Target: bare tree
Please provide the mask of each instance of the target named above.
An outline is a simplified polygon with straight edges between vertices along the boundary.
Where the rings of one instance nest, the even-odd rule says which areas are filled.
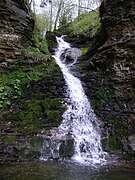
[[[50,32],[53,28],[54,31],[58,27],[60,22],[65,21],[66,24],[66,20],[68,23],[70,18],[70,21],[76,17],[82,15],[80,14],[90,11],[92,11],[96,6],[97,8],[96,3],[98,4],[100,0],[66,0],[41,0],[41,6],[45,11],[47,14],[48,15],[49,13],[50,27]],[[33,1],[35,0],[30,0]],[[62,23],[61,24],[62,26]]]
[[[58,3],[58,8],[55,20],[54,26],[54,30],[56,30],[57,25],[60,15],[60,13],[62,9],[63,6],[64,8],[64,4],[63,0],[60,0],[59,5]]]

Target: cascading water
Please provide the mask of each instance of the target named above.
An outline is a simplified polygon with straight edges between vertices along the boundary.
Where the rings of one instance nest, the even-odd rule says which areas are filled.
[[[68,135],[70,134],[74,142],[74,154],[71,159],[75,162],[77,162],[83,164],[102,164],[106,162],[105,158],[105,152],[103,152],[101,145],[101,138],[99,132],[99,128],[96,117],[84,92],[81,82],[78,78],[74,76],[70,70],[71,66],[76,62],[77,58],[75,58],[73,62],[66,64],[62,55],[66,49],[71,49],[70,44],[64,41],[62,37],[56,37],[58,44],[58,46],[54,56],[53,56],[59,66],[60,67],[64,77],[67,87],[66,110],[63,115],[63,119],[62,124],[58,127],[57,132],[51,134],[56,138],[54,139],[62,139]],[[57,153],[58,155],[58,150],[60,146],[60,141],[55,148],[56,150],[57,148]]]

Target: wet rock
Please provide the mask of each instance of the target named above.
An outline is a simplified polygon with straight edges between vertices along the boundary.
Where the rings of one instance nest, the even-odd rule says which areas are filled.
[[[129,143],[129,145],[134,152],[135,150],[135,135],[130,136],[128,137]]]
[[[74,152],[74,142],[72,138],[70,138],[66,139],[66,140],[61,142],[60,149],[59,148],[60,157],[63,158],[71,158],[73,156]]]
[[[44,141],[42,151],[42,158],[45,159],[55,159],[55,160],[63,158],[69,158],[73,155],[74,151],[74,142],[72,138],[73,137],[71,137],[67,135],[62,137],[61,134],[59,138],[58,133],[56,137],[54,136],[48,136],[44,137]]]
[[[61,58],[62,62],[64,62],[66,64],[70,65],[76,62],[78,58],[82,56],[82,51],[77,48],[70,48],[68,49],[67,49],[62,53]]]
[[[18,157],[19,153],[18,149],[14,146],[8,146],[4,148],[4,154],[8,156],[14,157]]]

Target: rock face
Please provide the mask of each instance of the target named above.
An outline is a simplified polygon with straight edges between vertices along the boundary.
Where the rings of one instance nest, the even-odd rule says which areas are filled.
[[[90,46],[91,46],[85,61],[82,65],[83,66],[83,70],[86,74],[83,78],[86,84],[87,88],[87,93],[91,101],[93,107],[97,115],[103,120],[104,124],[103,128],[105,133],[104,134],[104,139],[108,139],[106,143],[113,147],[107,150],[120,150],[128,153],[134,151],[133,144],[132,142],[130,146],[128,144],[128,137],[135,134],[135,0],[126,1],[128,0],[107,0],[102,3],[100,10],[101,14],[102,30],[102,34],[99,36],[105,37],[103,42],[100,42],[100,46],[96,47],[91,42]],[[97,41],[102,38],[98,37]]]
[[[21,55],[21,50],[22,46],[28,45],[32,45],[33,43],[34,22],[34,21],[31,15],[30,14],[29,10],[26,5],[24,0],[1,0],[0,3],[0,10],[1,14],[0,19],[0,62],[3,66],[5,62],[6,64],[5,60],[10,61],[15,59],[19,56]]]
[[[0,56],[0,122],[0,134],[1,138],[0,145],[0,163],[7,159],[8,160],[21,160],[31,157],[39,158],[40,154],[39,150],[31,150],[31,147],[28,141],[34,138],[35,135],[44,132],[44,129],[49,129],[54,126],[58,126],[61,120],[63,111],[62,107],[64,92],[64,87],[65,83],[59,68],[49,54],[46,54],[40,51],[33,43],[34,25],[34,21],[30,14],[29,10],[25,4],[26,0],[1,0],[0,3]],[[41,149],[41,148],[36,141],[37,146]]]

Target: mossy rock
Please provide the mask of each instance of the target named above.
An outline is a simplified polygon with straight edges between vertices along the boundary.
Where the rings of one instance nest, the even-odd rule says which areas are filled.
[[[58,124],[60,123],[60,116],[59,111],[47,111],[47,123],[51,123]]]
[[[70,138],[66,140],[61,142],[60,149],[59,148],[60,157],[63,158],[71,158],[73,156],[74,152],[74,143],[73,139]]]
[[[55,51],[57,44],[56,40],[56,36],[61,36],[62,34],[62,33],[58,31],[53,31],[55,32],[48,31],[46,34],[46,39],[48,46],[48,48],[51,53]]]
[[[122,153],[122,146],[120,142],[121,141],[118,141],[116,137],[111,136],[107,138],[104,138],[102,141],[103,150],[109,152],[121,151]]]

